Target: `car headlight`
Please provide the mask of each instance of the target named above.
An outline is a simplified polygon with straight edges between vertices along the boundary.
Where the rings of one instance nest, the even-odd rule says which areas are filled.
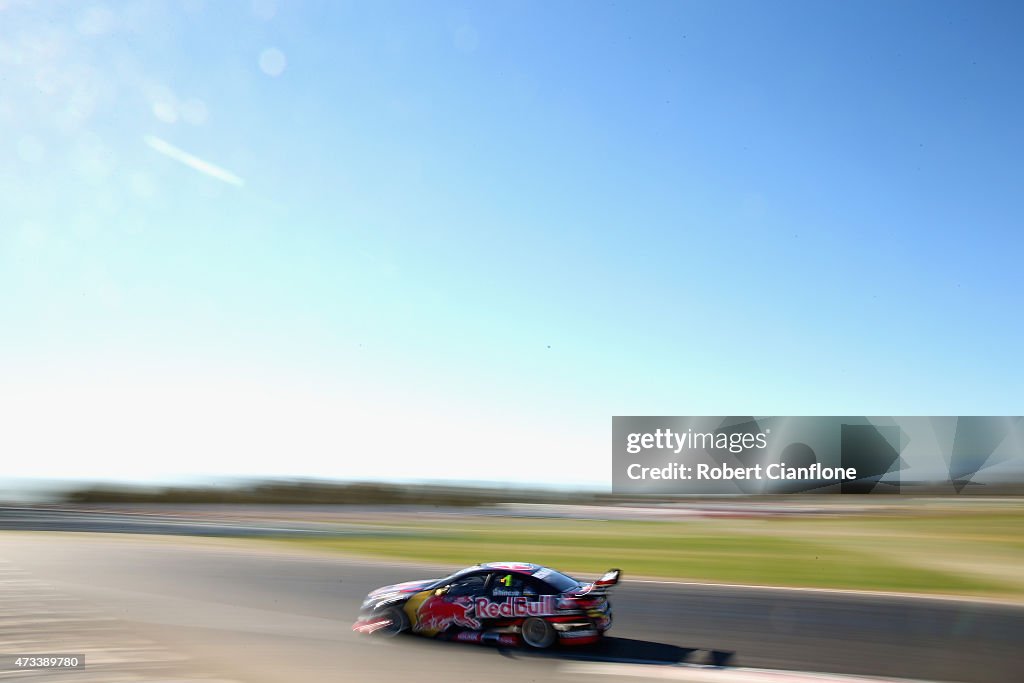
[[[362,604],[361,610],[365,611],[375,611],[392,603],[397,602],[401,595],[400,593],[388,593],[390,594],[378,595],[371,597],[367,597]]]

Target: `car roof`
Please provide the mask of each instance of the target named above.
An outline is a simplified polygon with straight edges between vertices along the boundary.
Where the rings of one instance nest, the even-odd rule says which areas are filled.
[[[471,566],[461,570],[441,581],[479,572],[494,571],[511,572],[533,577],[562,592],[582,585],[578,580],[551,568],[533,563],[521,562],[489,562]]]
[[[518,562],[491,562],[478,565],[484,569],[505,571],[521,573],[531,575],[545,568],[543,566],[532,563]]]

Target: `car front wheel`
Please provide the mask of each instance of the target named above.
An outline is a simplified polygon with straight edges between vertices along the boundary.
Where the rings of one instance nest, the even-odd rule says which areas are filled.
[[[409,628],[409,621],[403,610],[399,607],[393,607],[383,611],[380,615],[382,619],[388,619],[390,623],[374,633],[384,637],[392,637],[401,633]]]

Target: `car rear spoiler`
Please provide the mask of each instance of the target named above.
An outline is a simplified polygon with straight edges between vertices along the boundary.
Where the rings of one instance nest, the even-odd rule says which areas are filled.
[[[618,583],[622,572],[618,569],[611,569],[595,582],[582,585],[575,595],[582,596],[590,594],[600,594],[604,593],[610,588]]]
[[[616,585],[618,582],[622,571],[618,569],[610,569],[598,580],[593,584],[597,588],[607,588]]]

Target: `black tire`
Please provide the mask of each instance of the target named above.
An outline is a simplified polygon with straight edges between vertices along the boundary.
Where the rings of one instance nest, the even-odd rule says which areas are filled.
[[[545,649],[551,647],[557,640],[557,633],[551,624],[542,618],[536,617],[529,617],[523,623],[521,629],[521,634],[523,642],[530,647],[536,649]]]
[[[382,611],[379,616],[382,618],[389,618],[391,622],[390,626],[385,626],[374,632],[374,635],[381,637],[393,637],[409,629],[409,621],[407,616],[401,607],[393,607]]]

